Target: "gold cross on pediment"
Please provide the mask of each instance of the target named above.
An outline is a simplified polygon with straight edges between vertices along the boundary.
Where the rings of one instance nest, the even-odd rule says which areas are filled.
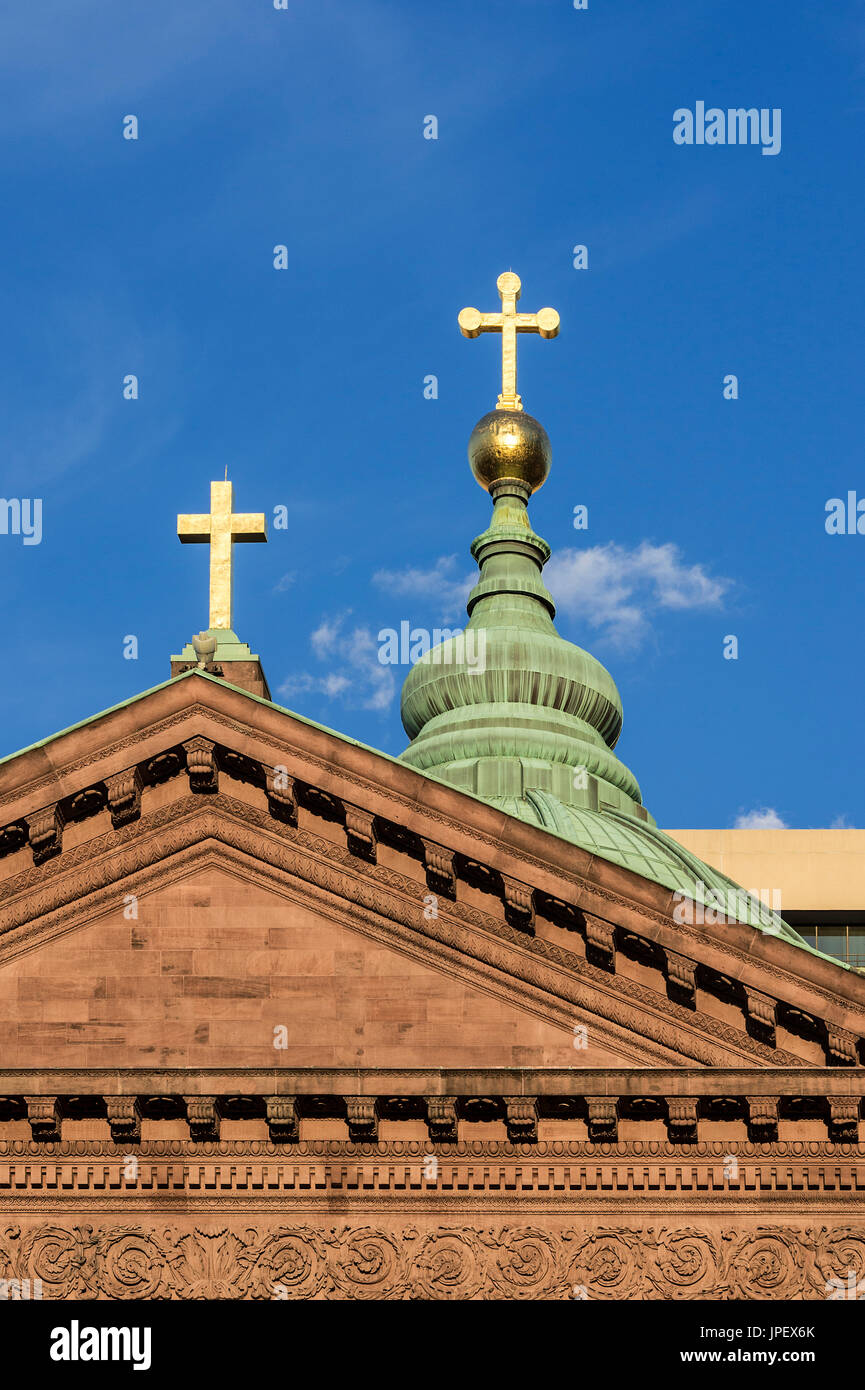
[[[466,307],[459,313],[458,324],[463,335],[471,339],[485,332],[502,332],[502,389],[496,408],[500,410],[523,410],[522,400],[517,391],[517,357],[516,334],[521,333],[536,333],[545,338],[553,338],[559,333],[560,315],[552,308],[543,308],[535,314],[517,313],[516,305],[521,293],[521,281],[514,272],[505,272],[498,277],[497,286],[502,303],[501,313],[482,313],[474,308]]]
[[[227,480],[223,482],[211,482],[211,514],[183,514],[178,516],[178,535],[182,543],[210,543],[210,595],[209,628],[217,630],[232,630],[233,567],[232,545],[238,542],[267,542],[265,515],[261,513],[233,513],[233,484]]]

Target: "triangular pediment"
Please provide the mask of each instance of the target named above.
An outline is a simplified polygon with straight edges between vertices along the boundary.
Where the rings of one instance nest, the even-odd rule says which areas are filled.
[[[0,860],[0,990],[7,1001],[4,1043],[27,1066],[27,1047],[79,1046],[93,1064],[142,1065],[137,1049],[173,1065],[268,1065],[277,1027],[295,1066],[421,1065],[619,1067],[816,1065],[827,1046],[853,1053],[865,1024],[861,985],[823,963],[736,923],[714,936],[676,927],[666,891],[376,753],[196,672],[23,755],[0,769],[0,808],[5,826],[26,827],[27,837]],[[126,1029],[111,999],[127,998],[130,1018]]]

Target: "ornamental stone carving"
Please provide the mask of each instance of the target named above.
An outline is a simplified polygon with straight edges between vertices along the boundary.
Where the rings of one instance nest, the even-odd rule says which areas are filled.
[[[377,839],[374,826],[374,816],[370,813],[345,802],[345,827],[347,846],[351,853],[372,862],[376,860]]]
[[[218,791],[218,774],[214,742],[199,735],[183,743],[189,777],[190,789],[195,793],[214,793]]]
[[[762,1224],[708,1230],[697,1226],[569,1226],[554,1231],[527,1224],[480,1226],[455,1222],[422,1231],[412,1226],[286,1224],[263,1229],[245,1221],[235,1229],[145,1222],[71,1225],[51,1222],[23,1230],[17,1223],[0,1228],[0,1278],[42,1281],[42,1299],[172,1300],[428,1299],[747,1300],[817,1300],[846,1297],[851,1283],[865,1279],[865,1224],[798,1227]]]
[[[456,895],[456,875],[453,852],[426,839],[422,839],[424,866],[428,887],[434,892],[453,899]]]
[[[142,782],[139,768],[133,767],[108,778],[106,782],[108,802],[113,829],[118,829],[140,817]]]
[[[53,804],[27,817],[28,834],[34,865],[41,865],[49,859],[61,853],[64,818],[61,808],[58,804]]]

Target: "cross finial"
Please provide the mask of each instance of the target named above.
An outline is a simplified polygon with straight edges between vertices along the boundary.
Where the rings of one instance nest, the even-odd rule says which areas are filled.
[[[516,389],[517,361],[516,334],[534,332],[545,338],[553,338],[559,333],[560,316],[553,308],[543,308],[535,314],[517,313],[516,303],[521,293],[521,281],[515,273],[508,271],[498,276],[497,285],[502,303],[501,313],[482,313],[474,308],[466,307],[459,313],[458,322],[462,334],[471,339],[485,332],[501,331],[502,336],[502,389],[496,408],[500,410],[523,410],[522,400]]]
[[[232,597],[233,579],[232,546],[233,542],[267,542],[265,515],[261,513],[233,513],[233,485],[228,480],[224,482],[211,482],[211,514],[183,514],[178,516],[178,535],[182,543],[210,543],[210,597],[209,628],[213,630],[232,630]]]

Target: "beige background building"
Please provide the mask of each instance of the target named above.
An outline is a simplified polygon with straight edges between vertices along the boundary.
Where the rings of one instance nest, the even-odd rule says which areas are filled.
[[[811,944],[857,968],[865,968],[865,829],[674,829],[667,832],[690,851],[758,895],[785,918]]]

